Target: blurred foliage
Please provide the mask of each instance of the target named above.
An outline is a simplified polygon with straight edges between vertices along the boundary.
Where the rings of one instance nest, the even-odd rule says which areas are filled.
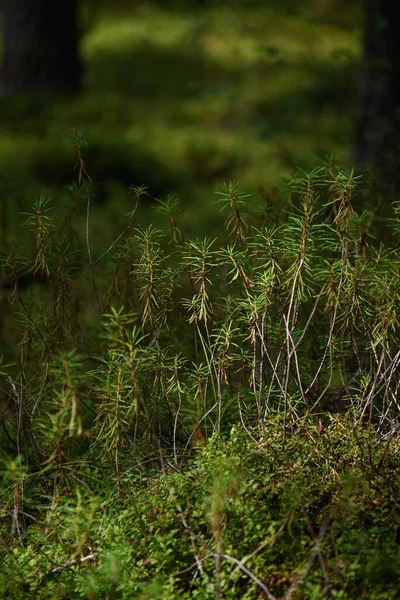
[[[301,3],[279,0],[197,0],[180,2],[172,0],[102,1],[81,0],[81,54],[85,69],[84,91],[79,97],[58,100],[17,98],[10,101],[0,100],[0,178],[5,196],[9,199],[8,218],[15,233],[17,225],[15,214],[38,192],[59,198],[59,185],[69,183],[71,155],[63,144],[63,136],[74,128],[88,128],[89,148],[87,158],[98,188],[93,217],[106,221],[111,229],[116,208],[127,205],[125,191],[128,185],[147,185],[154,196],[176,193],[195,212],[197,226],[200,220],[209,231],[217,220],[209,200],[215,187],[227,179],[238,179],[251,193],[269,186],[297,166],[310,167],[316,157],[327,153],[340,154],[345,163],[350,138],[355,101],[354,86],[359,50],[360,9],[357,3],[334,0],[309,0]]]

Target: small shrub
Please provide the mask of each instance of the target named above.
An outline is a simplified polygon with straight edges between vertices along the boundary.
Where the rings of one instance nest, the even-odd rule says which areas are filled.
[[[95,190],[85,160],[85,142],[80,131],[69,139],[77,151],[76,180],[71,187],[73,202],[62,219],[53,214],[51,200],[41,196],[29,206],[24,222],[34,238],[33,249],[4,246],[1,251],[2,322],[1,449],[1,588],[5,597],[22,598],[296,598],[396,598],[399,590],[398,429],[399,266],[399,211],[396,203],[391,224],[393,246],[381,244],[372,212],[356,213],[353,204],[359,193],[368,194],[359,176],[331,164],[295,174],[280,222],[270,222],[271,207],[268,203],[259,218],[249,198],[233,181],[217,190],[217,201],[227,216],[221,239],[187,239],[180,224],[179,201],[171,195],[155,204],[168,225],[164,230],[140,224],[140,203],[149,190],[137,186],[130,189],[131,207],[124,230],[109,244],[92,236],[91,211]]]

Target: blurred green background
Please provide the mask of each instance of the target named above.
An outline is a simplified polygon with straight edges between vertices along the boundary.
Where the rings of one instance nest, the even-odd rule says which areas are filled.
[[[171,1],[83,0],[80,5],[81,53],[84,69],[84,90],[79,96],[65,99],[1,99],[0,104],[0,179],[2,202],[1,228],[10,243],[20,240],[23,207],[42,194],[49,196],[60,215],[70,203],[67,187],[74,179],[75,150],[64,141],[74,128],[83,129],[89,146],[83,150],[88,172],[96,182],[97,194],[92,207],[92,233],[106,243],[124,225],[131,201],[127,192],[129,185],[148,185],[152,197],[164,197],[171,192],[180,198],[184,209],[180,224],[190,236],[214,232],[221,222],[213,191],[225,181],[239,180],[242,188],[252,194],[255,208],[269,191],[298,166],[311,169],[326,155],[336,155],[343,164],[347,164],[356,107],[356,86],[361,47],[361,4],[352,0],[245,0]],[[157,220],[149,202],[141,213],[143,223]]]

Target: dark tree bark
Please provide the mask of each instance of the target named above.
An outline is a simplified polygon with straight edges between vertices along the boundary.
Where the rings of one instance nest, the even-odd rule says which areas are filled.
[[[354,160],[357,167],[372,167],[373,177],[383,192],[393,192],[400,173],[399,148],[400,118],[400,3],[395,0],[364,0],[365,7],[364,48],[360,82],[358,114],[355,133]]]
[[[2,0],[4,46],[2,76],[2,94],[6,96],[21,95],[41,95],[78,92],[81,85],[81,67],[78,50],[77,0]]]

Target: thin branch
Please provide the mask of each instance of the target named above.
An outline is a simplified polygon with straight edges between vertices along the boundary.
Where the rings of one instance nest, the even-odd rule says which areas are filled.
[[[236,558],[229,555],[213,553],[213,555],[216,559],[218,555],[219,556],[224,559],[234,563],[244,573],[251,579],[264,591],[267,596],[268,600],[277,600],[275,596],[270,592],[268,588],[257,576],[244,566],[243,562]]]
[[[97,553],[92,553],[84,557],[75,559],[71,559],[67,561],[63,564],[59,565],[48,571],[48,572],[44,575],[49,576],[57,572],[59,572],[67,569],[72,566],[79,565],[80,565],[89,560],[93,559],[97,557]]]

